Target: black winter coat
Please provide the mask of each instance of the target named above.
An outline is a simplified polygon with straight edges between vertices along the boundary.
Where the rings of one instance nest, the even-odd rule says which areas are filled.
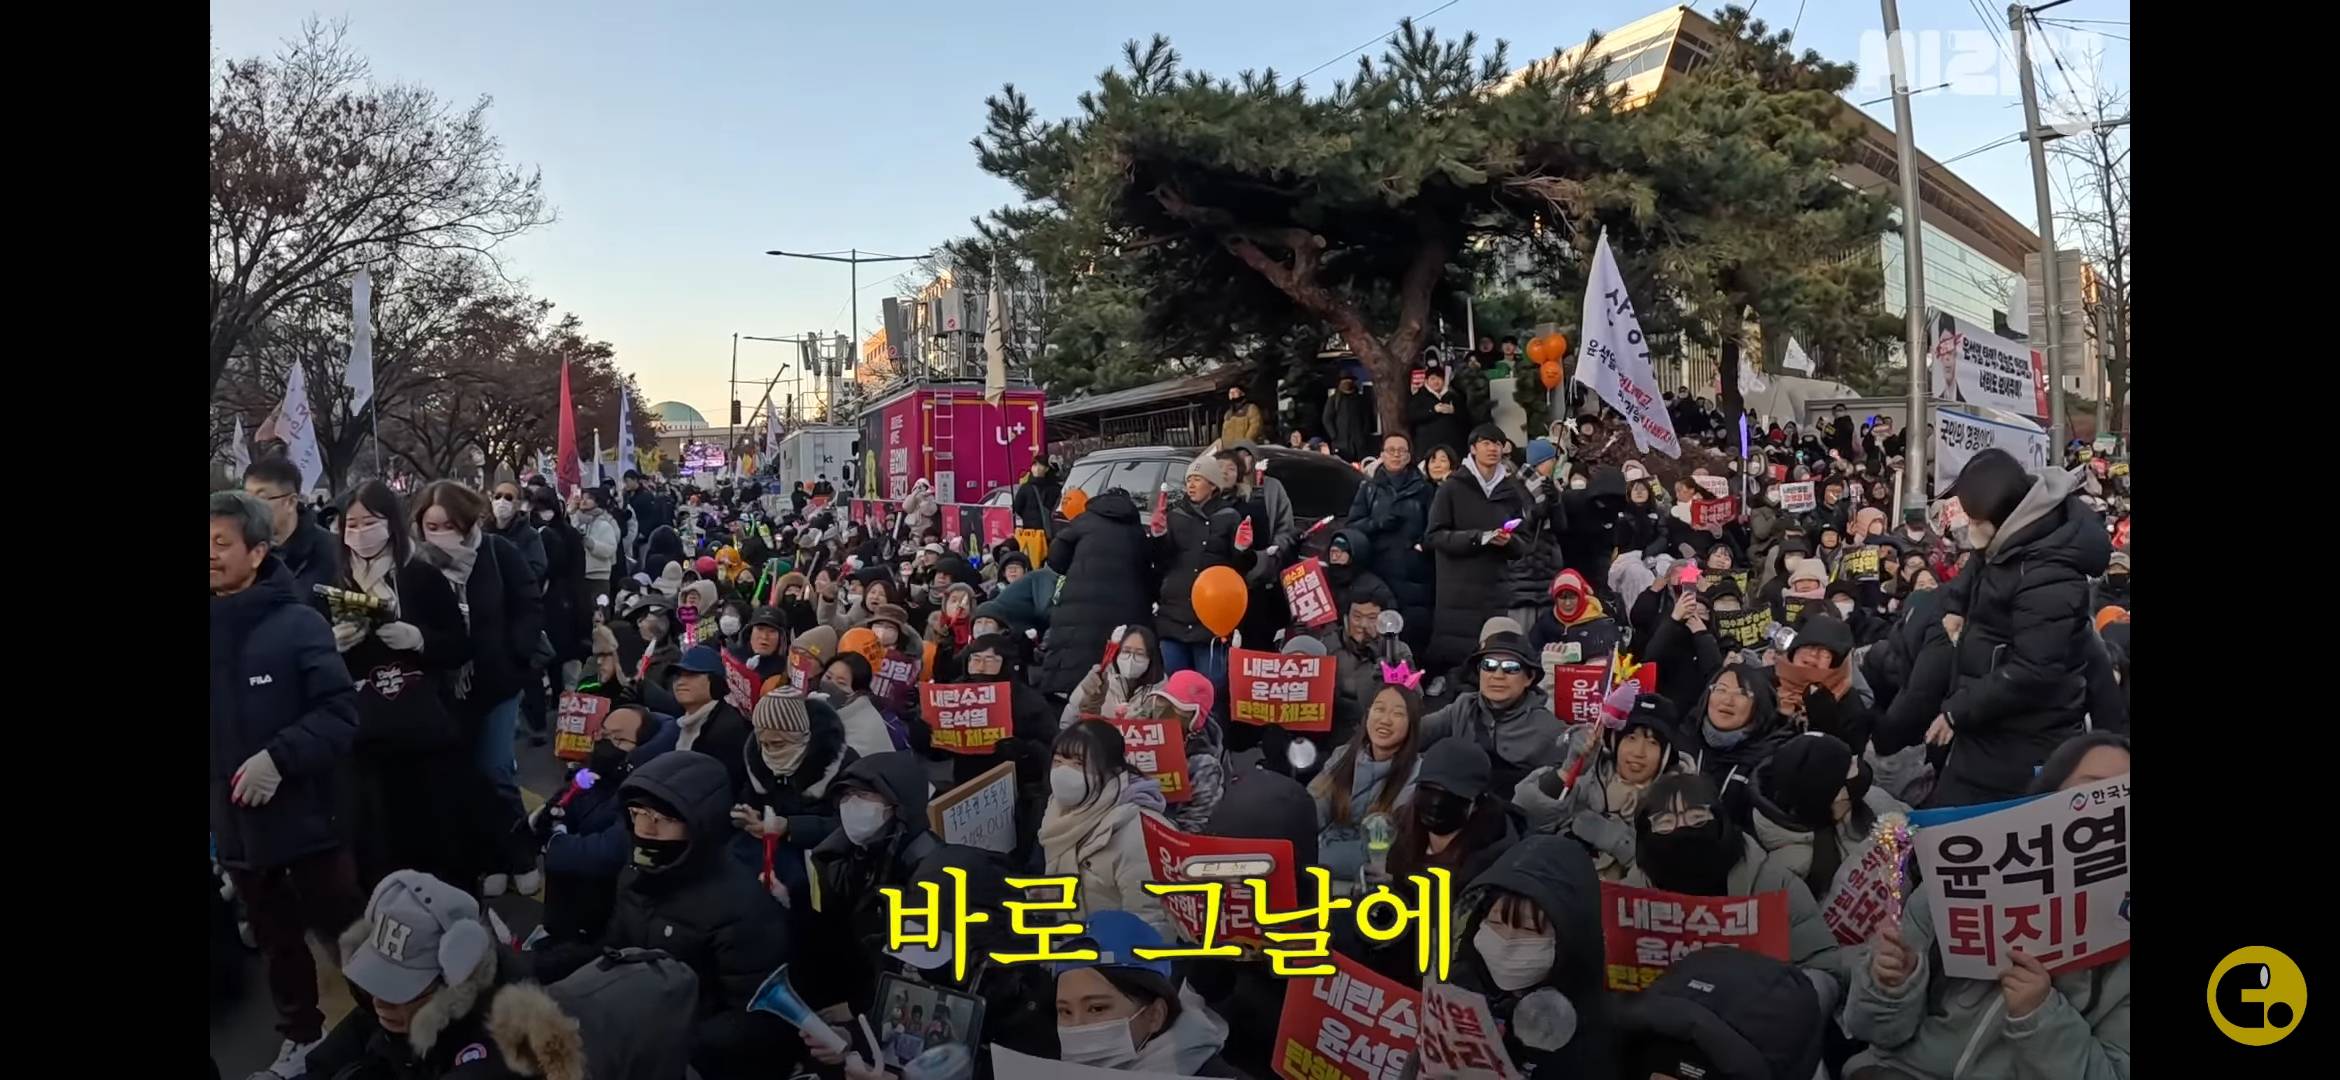
[[[1531,503],[1514,542],[1525,546],[1522,555],[1511,563],[1508,607],[1537,609],[1549,602],[1551,585],[1565,566],[1561,539],[1565,534],[1567,520],[1561,486],[1548,479],[1532,482],[1523,477],[1521,484],[1532,500],[1537,487],[1541,487],[1544,500]],[[1598,589],[1605,578],[1586,575],[1586,580]]]
[[[1417,468],[1378,471],[1357,488],[1344,526],[1362,533],[1371,544],[1371,570],[1394,592],[1409,626],[1427,625],[1432,606],[1432,564],[1425,543],[1430,508],[1435,496],[1435,488]]]
[[[543,597],[544,630],[551,639],[558,661],[589,660],[592,610],[580,605],[580,600],[592,596],[584,587],[585,555],[583,537],[563,519],[538,529],[546,560]]]
[[[1955,645],[1956,679],[1943,707],[1955,729],[1949,760],[1927,804],[1938,807],[1968,805],[2015,797],[2029,789],[2033,771],[2061,741],[2080,732],[2089,704],[2090,579],[2105,571],[2112,548],[2101,523],[2074,495],[2080,480],[2074,473],[2052,471],[2039,478],[1980,557],[1942,589],[1945,612],[1964,615],[1965,624]]]
[[[1602,910],[1600,882],[1585,848],[1572,837],[1545,834],[1524,837],[1467,885],[1457,911],[1461,941],[1472,940],[1499,891],[1529,899],[1542,913],[1558,944],[1554,967],[1532,987],[1508,992],[1492,982],[1476,948],[1456,948],[1451,960],[1455,984],[1486,995],[1493,1013],[1507,1030],[1523,997],[1547,987],[1558,991],[1575,1008],[1576,1034],[1558,1050],[1544,1051],[1525,1046],[1515,1035],[1504,1040],[1508,1054],[1532,1078],[1618,1076],[1612,1044],[1611,1005],[1602,958]]]
[[[1152,561],[1160,580],[1159,604],[1155,614],[1155,628],[1159,638],[1197,645],[1211,641],[1214,634],[1198,620],[1192,605],[1192,588],[1204,569],[1226,565],[1245,574],[1257,559],[1251,550],[1237,550],[1234,544],[1236,528],[1246,515],[1241,503],[1223,493],[1200,507],[1182,497],[1173,499],[1167,514],[1168,529],[1164,535],[1152,538]]]
[[[312,512],[302,507],[292,533],[283,544],[276,546],[272,553],[285,567],[292,577],[291,587],[297,599],[324,614],[326,610],[325,600],[314,592],[315,585],[337,586],[342,579],[343,546],[335,533],[317,525]]]
[[[256,581],[242,592],[211,599],[209,737],[210,824],[222,864],[239,869],[270,869],[341,845],[337,817],[339,773],[357,729],[357,702],[351,679],[324,618],[293,592],[293,574],[272,554],[264,560]],[[261,807],[242,807],[231,804],[232,777],[252,755],[266,749],[283,779],[273,798]]]
[[[1345,459],[1354,460],[1370,455],[1373,451],[1375,424],[1373,400],[1365,391],[1343,394],[1336,389],[1327,399],[1321,416],[1327,439],[1336,453]]]
[[[1426,459],[1432,449],[1443,446],[1454,452],[1459,459],[1469,454],[1468,434],[1471,423],[1471,411],[1462,394],[1450,385],[1445,396],[1434,395],[1426,387],[1413,392],[1408,401],[1407,418],[1412,429],[1414,454],[1417,458]],[[1438,413],[1435,407],[1440,404],[1451,404],[1455,410],[1449,413]]]
[[[869,958],[883,951],[887,926],[886,907],[880,887],[906,888],[925,859],[943,845],[927,826],[929,787],[924,760],[914,752],[898,751],[861,758],[835,782],[840,789],[860,788],[881,794],[895,807],[893,822],[867,846],[856,844],[841,830],[817,844],[810,857],[820,899],[819,911],[811,916],[820,932],[807,942],[807,964],[799,969],[812,974],[796,984],[805,1001],[816,1010],[841,1002],[855,1005],[875,999],[875,972]]]
[[[1483,542],[1482,536],[1510,519],[1527,517],[1533,501],[1506,465],[1490,497],[1466,461],[1440,486],[1432,503],[1425,544],[1435,554],[1439,587],[1426,663],[1430,672],[1443,673],[1462,663],[1478,646],[1480,630],[1486,619],[1509,611],[1510,563],[1526,554],[1527,545],[1516,540],[1500,548]]]
[[[1012,508],[1018,529],[1045,529],[1049,528],[1061,485],[1051,477],[1046,479],[1028,479],[1016,488],[1012,497]]]
[[[479,542],[481,547],[464,589],[469,624],[473,629],[473,673],[468,697],[469,715],[475,719],[503,700],[520,692],[531,670],[530,661],[543,626],[541,593],[520,552],[502,537],[482,531]]]
[[[1648,543],[1643,534],[1660,523],[1648,522],[1648,510],[1632,507],[1625,492],[1627,483],[1621,469],[1613,466],[1595,466],[1584,489],[1562,492],[1564,519],[1561,547],[1563,566],[1576,570],[1596,585],[1607,582],[1607,572],[1615,550],[1642,550]]]
[[[1053,695],[1068,695],[1101,659],[1106,642],[1116,626],[1149,624],[1154,594],[1150,547],[1137,505],[1126,492],[1111,489],[1090,500],[1085,510],[1052,538],[1046,565],[1063,577],[1050,618],[1038,684]]]

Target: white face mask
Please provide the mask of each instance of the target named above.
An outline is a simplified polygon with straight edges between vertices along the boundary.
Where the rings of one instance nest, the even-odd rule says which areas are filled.
[[[1123,1018],[1094,1024],[1075,1026],[1058,1026],[1062,1061],[1099,1068],[1117,1068],[1136,1062],[1138,1052],[1131,1030],[1131,1018]]]
[[[949,930],[941,930],[938,935],[937,948],[930,949],[921,944],[906,941],[901,950],[886,950],[886,955],[922,971],[937,971],[950,966],[953,961],[953,937]]]
[[[508,526],[517,510],[513,500],[498,498],[492,502],[494,515],[499,527]]]
[[[877,801],[865,798],[855,798],[844,801],[839,810],[841,827],[855,845],[866,846],[883,832],[891,814],[888,807]]]
[[[1088,778],[1082,769],[1072,766],[1057,766],[1051,770],[1050,779],[1052,797],[1059,805],[1067,807],[1079,805],[1088,796]]]
[[[435,532],[426,532],[425,539],[428,543],[445,550],[452,551],[460,549],[464,546],[464,538],[462,534],[450,530]]]
[[[1000,627],[995,623],[988,620],[974,623],[971,629],[972,637],[982,637],[1000,633]]]
[[[1848,618],[1853,611],[1855,605],[1851,601],[1841,600],[1834,605],[1841,617]]]
[[[1549,975],[1556,953],[1556,942],[1549,936],[1530,939],[1512,939],[1498,933],[1483,922],[1473,937],[1473,943],[1496,986],[1507,991],[1517,991],[1534,985]]]
[[[1115,662],[1115,669],[1125,679],[1134,680],[1144,676],[1151,660],[1147,657],[1124,653],[1117,656]]]
[[[735,635],[740,631],[741,621],[737,616],[727,614],[719,617],[719,626],[722,633],[726,635]]]
[[[536,517],[541,521],[547,523],[553,522],[557,515],[554,511],[548,510],[537,511]]]
[[[1584,490],[1587,485],[1587,481],[1581,477],[1572,477],[1569,481],[1568,485],[1571,490]]]
[[[892,623],[881,623],[872,628],[875,636],[881,645],[891,648],[897,643],[899,635],[898,629]]]
[[[849,591],[844,594],[848,606],[857,607],[861,605],[863,598],[863,593],[859,591]]]
[[[373,558],[380,554],[387,545],[389,534],[386,522],[376,521],[347,531],[347,542],[352,552],[363,558]]]

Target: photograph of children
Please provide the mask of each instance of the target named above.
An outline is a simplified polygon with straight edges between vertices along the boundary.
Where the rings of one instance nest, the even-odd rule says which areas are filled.
[[[972,996],[890,975],[881,978],[878,997],[881,1019],[878,1034],[885,1065],[900,1069],[926,1051],[948,1043],[958,1043],[972,1052],[977,1049],[980,1026],[981,1000]]]

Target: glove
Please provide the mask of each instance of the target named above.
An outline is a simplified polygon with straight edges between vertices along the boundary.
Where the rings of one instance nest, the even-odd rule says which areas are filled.
[[[237,770],[231,779],[231,799],[237,806],[259,807],[270,801],[281,785],[282,777],[275,762],[265,749],[251,756]]]
[[[1537,780],[1537,787],[1546,797],[1557,800],[1565,794],[1567,788],[1560,768],[1556,766],[1544,769]]]
[[[345,653],[365,638],[366,630],[364,624],[353,621],[343,620],[334,622],[332,628],[335,645],[338,652]]]
[[[1238,550],[1245,550],[1249,548],[1253,540],[1253,528],[1250,520],[1247,516],[1236,528],[1233,539],[1234,547]]]
[[[408,622],[396,621],[381,625],[376,630],[376,636],[391,648],[402,651],[419,651],[423,645],[423,638],[418,628]]]

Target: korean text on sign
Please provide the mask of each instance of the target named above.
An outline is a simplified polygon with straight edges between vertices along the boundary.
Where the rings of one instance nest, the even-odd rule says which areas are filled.
[[[557,707],[555,750],[557,756],[565,760],[582,761],[590,759],[592,746],[612,706],[610,699],[596,695],[570,691],[561,693]]]
[[[1779,484],[1774,493],[1782,510],[1793,513],[1801,513],[1813,510],[1818,505],[1814,481],[1799,481],[1799,482]]]
[[[1140,815],[1153,882],[1147,886],[1181,928],[1183,939],[1212,947],[1221,944],[1264,944],[1266,939],[1256,918],[1253,891],[1238,886],[1243,878],[1264,876],[1270,885],[1268,901],[1281,911],[1295,906],[1294,854],[1289,840],[1214,837],[1185,833],[1149,813]],[[1238,885],[1234,888],[1204,889],[1205,884]]]
[[[1281,575],[1281,582],[1292,618],[1295,623],[1313,629],[1329,624],[1339,617],[1327,577],[1318,559],[1309,557],[1284,570]]]
[[[1638,991],[1645,988],[1684,955],[1706,947],[1736,947],[1784,961],[1789,960],[1789,922],[1786,893],[1777,889],[1750,897],[1712,897],[1688,895],[1606,881],[1601,886],[1607,983],[1611,990]]]
[[[1419,992],[1386,979],[1348,957],[1335,954],[1336,974],[1289,981],[1271,1059],[1273,1073],[1284,1080],[1395,1080],[1404,1073],[1418,1039],[1420,1000]]]
[[[1425,980],[1420,1024],[1419,1075],[1425,1078],[1492,1078],[1496,1080],[1523,1080],[1524,1075],[1510,1059],[1485,996],[1439,980]]]
[[[1907,848],[1897,849],[1886,844],[1871,844],[1860,862],[1841,869],[1830,899],[1822,918],[1840,944],[1855,945],[1866,942],[1880,923],[1898,915],[1895,903],[1896,891],[1906,879],[1906,865]]]
[[[1736,520],[1738,515],[1738,504],[1734,497],[1708,500],[1693,500],[1690,510],[1691,524],[1696,528],[1715,528],[1725,526]]]
[[[917,661],[897,650],[888,650],[873,673],[871,694],[888,707],[897,710],[907,701],[911,686],[917,681]]]
[[[1322,732],[1331,730],[1336,662],[1329,656],[1295,655],[1236,649],[1231,654],[1229,682],[1232,699],[1231,716],[1234,721],[1261,726],[1278,726],[1297,731]]]
[[[1552,701],[1559,718],[1566,724],[1581,724],[1599,720],[1602,701],[1609,688],[1610,663],[1605,662],[1585,664],[1566,664],[1555,667],[1552,672]]]
[[[1128,764],[1158,781],[1166,800],[1173,803],[1189,801],[1192,797],[1184,735],[1175,722],[1159,719],[1133,720],[1083,716],[1084,720],[1099,719],[1111,724],[1122,734]]]
[[[956,683],[928,683],[921,686],[922,714],[932,732],[931,742],[934,747],[962,754],[987,754],[1012,731],[1012,712],[1009,685],[1004,682],[974,684]]]
[[[2003,809],[1943,824],[1920,824],[1915,845],[1945,974],[1959,978],[1994,979],[2006,968],[2008,950],[2020,949],[2056,973],[2096,966],[2127,954],[2129,941],[2128,775],[2042,796]]]

